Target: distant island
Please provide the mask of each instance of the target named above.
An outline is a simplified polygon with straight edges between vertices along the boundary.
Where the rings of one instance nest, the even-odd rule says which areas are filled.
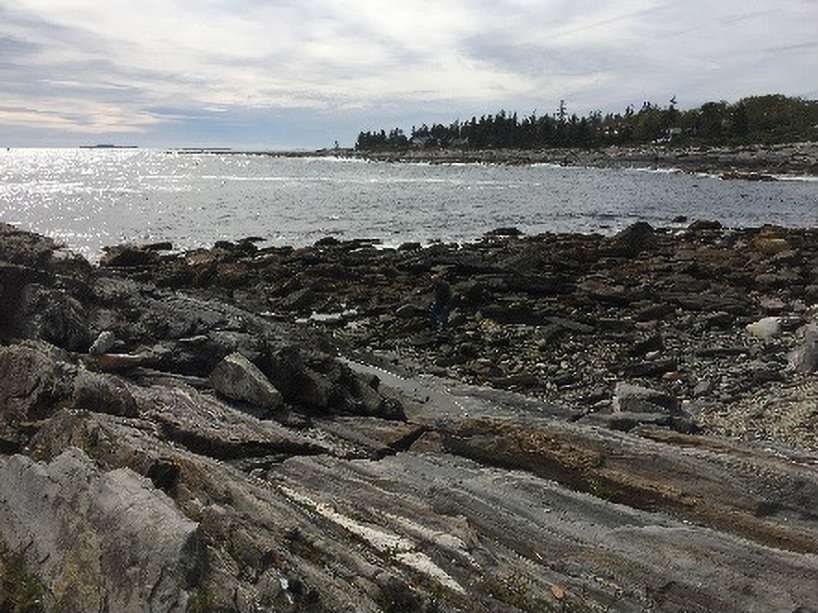
[[[80,145],[80,149],[135,149],[139,147],[135,145],[125,145],[103,144],[95,144],[93,145]]]

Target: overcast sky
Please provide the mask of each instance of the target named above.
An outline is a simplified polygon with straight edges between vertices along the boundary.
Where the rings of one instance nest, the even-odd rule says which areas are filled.
[[[818,99],[818,0],[125,0],[0,0],[0,146],[71,146],[90,143],[136,144],[142,146],[224,146],[266,148],[316,148],[333,145],[352,146],[359,131],[451,121],[505,109],[522,113],[553,113],[564,98],[570,112],[617,111],[649,100],[664,106],[673,95],[682,109],[710,100],[732,100],[772,92]]]

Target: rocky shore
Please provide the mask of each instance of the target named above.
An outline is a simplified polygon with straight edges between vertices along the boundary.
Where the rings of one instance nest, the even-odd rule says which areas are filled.
[[[590,235],[525,235],[503,228],[469,245],[378,247],[377,241],[324,239],[310,248],[257,248],[253,238],[177,255],[169,245],[111,247],[97,268],[43,237],[0,226],[0,610],[515,612],[522,611],[818,611],[818,330],[818,229],[724,229],[714,222],[695,222],[680,231],[637,224],[613,237]],[[444,273],[453,290],[451,328],[443,335],[428,329],[429,273]]]
[[[779,175],[818,176],[818,142],[806,142],[769,146],[757,145],[734,147],[680,147],[664,145],[633,147],[613,147],[594,149],[497,150],[475,151],[465,150],[413,149],[405,151],[359,152],[354,155],[372,160],[398,162],[421,162],[437,164],[458,163],[504,164],[511,165],[552,164],[583,167],[677,169],[683,172],[719,175],[726,179],[773,180]]]

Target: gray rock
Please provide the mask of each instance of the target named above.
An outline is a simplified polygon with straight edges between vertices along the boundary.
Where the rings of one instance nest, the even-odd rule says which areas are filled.
[[[640,426],[654,426],[661,427],[684,433],[696,433],[701,429],[688,417],[675,414],[659,413],[633,413],[620,411],[611,414],[601,413],[590,413],[581,419],[580,423],[599,426],[614,430],[629,432]]]
[[[204,549],[198,525],[184,517],[165,494],[153,488],[150,482],[127,468],[105,472],[98,469],[85,453],[77,449],[70,449],[48,464],[39,464],[22,455],[0,460],[0,480],[4,485],[0,497],[0,536],[13,550],[24,551],[28,565],[46,586],[47,610],[185,611],[189,601],[189,589],[198,579],[204,564]]]
[[[23,289],[31,283],[47,283],[51,277],[45,272],[31,267],[8,263],[0,261],[0,298],[4,307],[0,313],[0,331],[9,336],[17,336],[16,331],[10,328],[15,322],[18,309]]]
[[[675,309],[672,305],[665,303],[661,303],[659,304],[653,304],[640,309],[635,315],[635,320],[644,322],[660,320],[673,313]]]
[[[818,326],[812,325],[807,328],[804,338],[798,347],[789,354],[788,359],[791,366],[799,372],[804,373],[811,373],[818,370]]]
[[[414,317],[418,314],[418,308],[413,305],[409,304],[404,304],[396,309],[395,314],[398,318],[405,319],[410,319]]]
[[[614,410],[618,412],[639,413],[647,413],[664,412],[674,414],[681,413],[681,406],[679,400],[660,391],[622,382],[618,382],[615,387],[614,396]]]
[[[696,384],[694,388],[693,393],[694,397],[698,398],[710,395],[714,391],[715,387],[715,382],[707,379],[703,379]]]
[[[735,322],[736,318],[728,313],[722,311],[720,312],[716,312],[705,316],[705,322],[708,327],[719,329],[729,329]]]
[[[326,453],[330,450],[322,442],[309,439],[273,421],[263,420],[243,412],[213,396],[201,393],[181,383],[177,383],[171,387],[159,386],[135,389],[135,399],[141,415],[157,424],[163,438],[172,440],[199,454],[222,459],[229,459],[285,453],[292,454],[305,454]]]
[[[591,278],[583,281],[577,287],[588,294],[588,295],[597,300],[614,304],[622,304],[627,303],[629,299],[622,285],[613,285],[600,280]],[[529,308],[526,304],[526,308]]]
[[[756,384],[761,384],[776,381],[784,380],[783,365],[778,363],[779,362],[756,359],[743,366],[741,373],[746,380],[749,376],[749,380]]]
[[[19,230],[9,224],[0,224],[0,261],[6,261],[66,278],[86,279],[91,271],[91,266],[84,258],[70,251],[50,238]]]
[[[692,232],[711,231],[717,231],[722,229],[722,225],[720,222],[713,220],[707,220],[701,219],[693,222],[688,226],[688,230]]]
[[[603,241],[604,248],[612,254],[627,257],[633,257],[646,250],[650,249],[655,245],[656,237],[654,230],[647,222],[637,222],[610,238]]]
[[[140,246],[123,244],[117,246],[104,248],[105,252],[100,261],[100,266],[117,267],[129,267],[142,266],[156,264],[159,259],[158,255],[154,250]]]
[[[20,442],[19,428],[26,422],[40,420],[49,416],[55,411],[58,404],[69,399],[73,390],[73,380],[77,372],[76,367],[68,362],[68,353],[41,341],[26,341],[25,343],[0,349],[0,436],[10,442]]]
[[[193,257],[163,258],[157,267],[94,271],[84,290],[80,276],[72,286],[44,257],[24,261],[42,276],[24,272],[8,296],[39,283],[48,300],[69,296],[88,311],[94,337],[104,330],[115,333],[122,355],[81,356],[88,369],[120,369],[120,377],[77,371],[71,355],[40,342],[0,349],[0,414],[10,436],[0,436],[0,451],[52,461],[14,481],[0,459],[0,504],[39,483],[65,449],[77,446],[112,473],[65,464],[52,484],[68,479],[76,514],[77,537],[65,530],[64,558],[84,564],[62,609],[161,610],[160,604],[130,605],[117,595],[102,602],[100,591],[114,592],[102,563],[128,578],[128,565],[156,584],[140,564],[156,563],[163,554],[149,529],[137,544],[116,536],[139,560],[87,553],[113,521],[95,509],[111,496],[96,484],[117,474],[110,487],[141,506],[152,487],[137,472],[171,495],[176,514],[202,523],[199,537],[207,551],[207,567],[179,582],[178,604],[191,610],[306,611],[463,610],[818,610],[815,512],[818,490],[812,455],[775,447],[781,436],[763,421],[771,414],[785,414],[782,431],[807,431],[816,398],[810,377],[786,377],[780,385],[759,385],[768,374],[784,375],[784,352],[792,348],[788,330],[772,343],[751,342],[718,328],[742,327],[768,313],[753,280],[784,265],[798,267],[803,283],[814,280],[814,231],[786,236],[799,257],[778,261],[746,249],[756,230],[673,235],[660,231],[617,247],[599,235],[484,241],[478,249],[437,246],[418,255],[345,246],[323,251],[265,249],[245,261],[238,246],[204,253],[200,266]],[[217,300],[172,293],[143,280],[151,278],[160,285],[192,286],[199,280],[226,296],[239,278],[263,313],[296,290],[309,286],[320,305],[354,304],[370,322],[361,332],[369,349],[387,346],[415,373],[444,362],[451,377],[484,380],[478,371],[495,369],[494,383],[541,390],[555,405],[519,395],[393,370],[387,360],[377,368],[329,357],[342,350],[305,328],[263,319]],[[417,284],[416,272],[433,268],[486,287],[464,297],[461,324],[450,338],[404,344],[416,327],[398,325],[393,310]],[[237,351],[259,368],[294,410],[307,409],[296,430],[212,389],[206,380],[222,359]],[[601,410],[611,395],[610,376],[628,366],[619,357],[661,375],[671,357],[679,363],[658,390],[617,387],[619,413],[581,413],[565,405]],[[763,445],[685,434],[697,428],[675,402],[700,376],[720,383],[705,401],[689,403],[703,426],[763,440]],[[52,587],[51,557],[24,541],[13,543]],[[23,503],[49,507],[50,516],[30,519],[48,528],[70,503],[51,495]],[[792,287],[773,294],[809,321],[808,299]],[[634,320],[641,310],[661,303],[674,308],[666,319]],[[135,400],[138,417],[119,399],[124,390]],[[480,323],[472,316],[482,308],[496,320]],[[119,524],[136,512],[117,506]],[[658,337],[636,346],[648,329]],[[0,331],[12,343],[6,318]]]
[[[765,317],[755,322],[747,325],[746,328],[747,332],[756,337],[762,340],[769,340],[777,336],[781,333],[781,327],[779,317]]]
[[[623,368],[623,373],[630,377],[657,377],[669,372],[675,371],[678,367],[678,361],[674,358],[666,358],[662,359],[645,360],[630,364]]]
[[[134,417],[138,415],[137,405],[128,387],[122,380],[112,376],[94,373],[82,369],[74,379],[73,402],[76,409],[89,410],[123,416]]]
[[[24,338],[41,339],[60,347],[73,351],[85,351],[90,343],[90,331],[87,310],[77,299],[62,290],[48,288],[38,284],[29,284],[22,291],[13,324],[18,336]]]
[[[116,342],[116,337],[114,333],[110,331],[102,331],[87,352],[93,355],[99,355],[108,353],[114,346]]]
[[[380,589],[395,579],[409,585],[421,575],[437,592],[454,593],[489,610],[507,610],[493,600],[504,584],[528,586],[521,592],[530,611],[556,602],[535,599],[551,593],[549,585],[562,586],[567,601],[632,610],[655,608],[655,594],[662,594],[662,610],[789,610],[816,605],[816,596],[803,579],[816,573],[813,509],[818,492],[814,470],[787,457],[735,442],[688,436],[646,424],[663,422],[660,415],[638,422],[639,436],[566,422],[547,413],[545,405],[511,394],[447,384],[428,404],[425,422],[437,437],[437,448],[386,455],[379,461],[340,459],[334,451],[265,464],[259,481],[208,457],[213,446],[188,444],[194,439],[229,442],[234,452],[257,448],[267,424],[232,411],[229,406],[186,388],[142,390],[143,421],[66,410],[40,431],[32,445],[38,454],[58,453],[60,444],[82,444],[116,467],[124,463],[146,473],[162,457],[178,468],[178,504],[201,521],[211,563],[205,589],[214,606],[232,606],[239,592],[246,606],[288,611],[287,604],[302,598],[302,610],[328,610],[383,611]],[[341,419],[335,433],[363,448],[376,445],[395,451],[417,434],[403,425],[393,431],[384,421]],[[422,379],[396,379],[383,373],[381,387],[397,382],[418,394]],[[275,445],[268,452],[307,454],[308,449]],[[598,581],[599,576],[616,576],[615,585]],[[331,437],[321,419],[319,437]],[[544,551],[550,552],[549,563],[539,563]]]
[[[248,403],[260,408],[270,410],[278,409],[284,401],[281,394],[257,367],[240,353],[233,353],[224,358],[216,367],[210,376],[210,381],[213,388],[229,398]]]

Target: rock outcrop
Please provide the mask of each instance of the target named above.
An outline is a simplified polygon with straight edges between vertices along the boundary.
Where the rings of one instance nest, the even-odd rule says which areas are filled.
[[[818,176],[818,146],[814,141],[771,146],[755,145],[732,147],[682,147],[659,145],[624,147],[615,146],[596,149],[554,149],[530,150],[499,149],[487,150],[427,149],[412,149],[405,151],[367,151],[354,153],[358,157],[380,161],[441,164],[468,163],[523,165],[548,163],[569,166],[608,168],[653,168],[674,169],[682,172],[719,174],[723,180],[764,181],[775,181],[780,174]]]
[[[813,329],[818,315],[817,230],[767,227],[732,230],[702,219],[683,227],[659,230],[641,222],[614,236],[549,234],[525,237],[505,229],[471,244],[376,250],[371,241],[322,240],[313,247],[244,250],[215,248],[168,257],[152,266],[112,268],[123,275],[232,302],[274,321],[300,321],[331,334],[337,341],[418,372],[434,373],[469,383],[523,392],[544,400],[573,406],[603,422],[623,427],[638,422],[613,415],[617,384],[650,388],[675,400],[684,419],[664,419],[686,432],[699,427],[706,433],[780,442],[818,451],[818,414],[813,410],[791,409],[802,401],[818,402],[818,387],[813,377],[815,348]],[[427,326],[429,297],[417,294],[428,284],[430,272],[444,272],[453,289],[449,334],[437,337]],[[266,372],[274,386],[287,396],[287,381]],[[320,385],[309,394],[317,405],[327,405]],[[222,281],[241,268],[243,285]],[[641,412],[652,424],[659,418],[653,409]]]
[[[81,449],[69,448],[47,464],[39,464],[22,455],[0,460],[0,483],[4,484],[0,498],[0,536],[9,548],[25,551],[27,559],[36,561],[36,574],[46,588],[48,608],[60,610],[175,611],[188,609],[190,595],[188,591],[197,584],[205,563],[205,553],[199,525],[186,518],[167,495],[153,487],[149,480],[126,468],[103,471]]]
[[[97,270],[67,255],[46,239],[0,226],[0,285],[14,297],[0,327],[0,587],[21,563],[44,610],[361,612],[670,611],[818,611],[818,461],[808,435],[792,435],[814,418],[809,362],[813,250],[812,235],[782,232],[794,254],[757,252],[749,232],[739,237],[713,227],[673,237],[643,225],[613,240],[579,236],[522,238],[508,231],[467,248],[439,246],[379,252],[368,242],[326,241],[321,247],[299,250],[257,249],[252,243],[183,255],[113,256]],[[440,338],[425,331],[424,305],[413,293],[429,270],[446,268],[455,291],[454,331]],[[740,408],[764,391],[786,405],[789,421],[760,419],[763,445],[746,436],[720,437],[714,414]],[[59,332],[28,320],[70,303],[73,323]],[[753,337],[744,327],[764,316],[775,316],[781,329],[771,338]],[[2,588],[0,609],[19,607],[19,595]],[[337,312],[338,318],[308,317],[313,308]],[[781,286],[775,279],[785,273],[799,283]],[[34,287],[43,300],[24,300]]]

